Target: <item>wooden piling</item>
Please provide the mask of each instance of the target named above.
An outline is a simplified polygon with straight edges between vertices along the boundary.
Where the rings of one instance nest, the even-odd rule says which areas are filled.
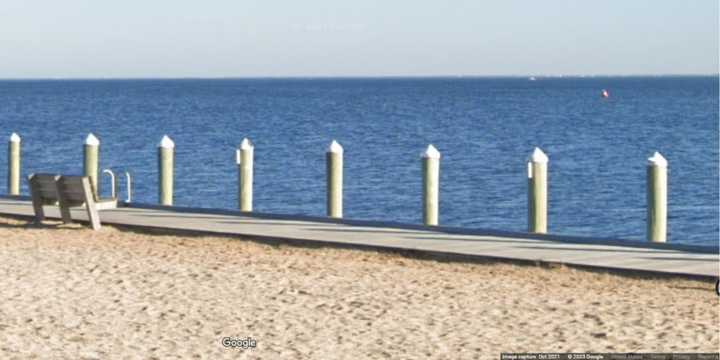
[[[667,242],[667,209],[668,187],[667,170],[668,172],[668,162],[659,152],[655,152],[648,160],[647,169],[647,240],[653,242]]]
[[[98,180],[99,174],[99,151],[100,143],[98,139],[94,134],[90,133],[87,137],[84,144],[84,175],[89,177],[95,195],[97,198],[100,192]]]
[[[326,192],[326,200],[327,216],[335,218],[343,218],[343,147],[337,142],[333,140],[326,152],[326,179],[327,183]]]
[[[437,226],[439,222],[439,173],[440,159],[441,155],[437,149],[431,144],[421,156],[422,161],[423,183],[423,221],[426,226]]]
[[[236,161],[238,168],[238,206],[241,211],[251,212],[253,207],[253,188],[254,146],[246,137],[241,143],[238,149],[236,149]]]
[[[175,144],[166,134],[158,145],[158,163],[159,177],[158,181],[159,189],[159,204],[167,206],[173,206],[174,166],[174,152]]]
[[[527,164],[528,174],[528,231],[532,233],[547,233],[548,221],[547,217],[548,205],[548,177],[547,173],[549,160],[546,154],[540,149],[536,147]]]
[[[20,195],[21,159],[21,139],[19,135],[13,132],[8,141],[8,172],[7,189],[8,195],[16,196]]]

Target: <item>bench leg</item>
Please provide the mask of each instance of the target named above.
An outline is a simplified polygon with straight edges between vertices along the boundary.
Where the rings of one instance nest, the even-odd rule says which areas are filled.
[[[101,225],[98,212],[96,208],[94,203],[90,202],[89,201],[86,205],[87,212],[89,221],[91,226],[93,230],[99,230],[101,227]]]
[[[63,222],[63,223],[68,224],[72,223],[72,220],[70,211],[69,207],[68,207],[63,204],[61,204],[59,208],[60,208],[61,217]]]
[[[101,226],[99,215],[94,199],[94,195],[92,191],[90,183],[88,178],[84,177],[82,181],[83,185],[83,190],[85,197],[85,204],[89,221],[91,226],[93,230],[100,230]]]
[[[33,205],[35,216],[35,222],[39,224],[43,222],[45,218],[43,206],[41,201],[39,201],[33,200]]]
[[[45,218],[43,207],[43,203],[35,182],[35,178],[31,178],[30,181],[32,202],[35,215],[35,223],[41,223]]]
[[[68,224],[72,223],[71,213],[63,192],[62,189],[62,185],[65,179],[61,178],[55,182],[58,198],[58,203],[61,216],[63,223]]]

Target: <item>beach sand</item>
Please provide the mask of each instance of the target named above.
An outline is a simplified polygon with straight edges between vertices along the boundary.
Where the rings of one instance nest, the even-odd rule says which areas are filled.
[[[560,351],[667,352],[719,351],[720,300],[712,283],[677,279],[654,279],[620,276],[560,267],[552,268],[496,263],[445,262],[390,253],[332,248],[309,248],[260,243],[243,239],[183,234],[162,234],[105,226],[98,233],[77,225],[34,226],[23,220],[0,218],[0,359],[126,359],[146,358],[351,359],[377,358],[498,359],[501,352]],[[224,337],[256,340],[256,348],[228,348],[221,345]]]

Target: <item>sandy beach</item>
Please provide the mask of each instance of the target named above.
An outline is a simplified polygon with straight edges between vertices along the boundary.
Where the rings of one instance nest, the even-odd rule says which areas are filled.
[[[496,263],[458,263],[368,251],[327,248],[307,248],[254,242],[247,239],[138,231],[107,226],[97,233],[78,225],[33,225],[23,220],[0,217],[0,359],[175,359],[304,359],[421,358],[444,359],[498,359],[501,352],[547,351],[679,352],[716,351],[720,346],[720,298],[713,293],[714,283],[677,279],[654,279],[598,273],[560,267],[552,268]],[[230,338],[237,346],[255,341],[255,347],[224,347],[223,338]]]

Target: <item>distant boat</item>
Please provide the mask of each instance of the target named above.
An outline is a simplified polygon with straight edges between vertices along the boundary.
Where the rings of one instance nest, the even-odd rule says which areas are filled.
[[[601,93],[601,97],[604,98],[609,98],[609,92],[605,89],[603,89]]]
[[[536,78],[531,76],[529,79],[529,81],[536,81]]]

